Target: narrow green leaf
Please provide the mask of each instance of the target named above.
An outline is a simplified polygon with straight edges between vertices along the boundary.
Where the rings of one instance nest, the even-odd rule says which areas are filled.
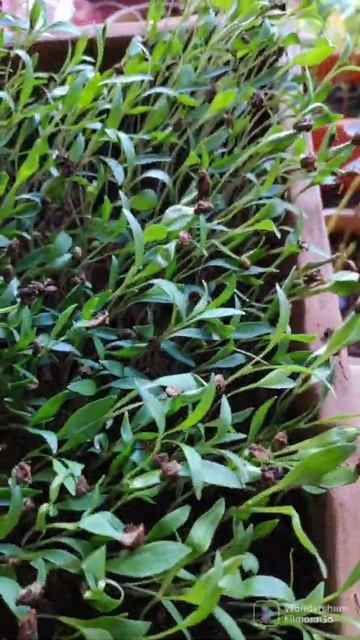
[[[292,60],[292,65],[311,66],[318,65],[332,54],[336,47],[325,37],[316,39],[316,44],[311,48],[303,52],[296,55]]]
[[[106,420],[109,413],[116,400],[116,396],[111,396],[94,401],[77,410],[65,423],[58,433],[58,438],[63,438],[84,433],[85,433],[88,427],[97,423],[103,424]]]
[[[104,579],[106,570],[106,546],[101,546],[88,556],[87,557],[82,564],[82,568],[84,572],[89,586],[92,588],[96,587],[99,582]]]
[[[205,513],[196,520],[191,529],[187,538],[186,543],[189,547],[191,547],[196,555],[203,554],[207,552],[211,544],[217,528],[220,523],[225,511],[225,501],[221,498]]]
[[[105,511],[85,516],[79,521],[79,528],[93,534],[111,538],[118,542],[124,529],[123,523],[113,514],[107,511]]]
[[[55,325],[52,330],[50,334],[52,338],[57,338],[60,333],[67,323],[77,306],[77,304],[73,304],[63,311],[57,320]]]
[[[323,577],[327,578],[327,570],[326,566],[318,552],[315,546],[302,528],[300,517],[294,507],[288,506],[282,507],[274,507],[254,508],[253,513],[265,513],[271,515],[285,515],[290,516],[294,532],[301,545],[312,555],[315,557],[321,570]]]
[[[283,338],[287,331],[289,325],[290,319],[290,314],[291,310],[289,302],[285,293],[277,284],[276,287],[278,301],[279,311],[279,316],[277,324],[274,332],[271,337],[271,344],[275,345]]]
[[[139,392],[144,402],[145,407],[147,408],[150,414],[153,418],[159,430],[159,434],[161,435],[164,433],[166,425],[166,416],[163,404],[152,394],[146,388],[142,387],[143,388],[139,388]]]
[[[35,414],[31,420],[31,424],[34,425],[50,420],[59,410],[63,404],[69,397],[69,391],[63,391],[49,398],[40,408]]]
[[[135,265],[137,269],[141,268],[143,264],[144,254],[144,239],[142,229],[140,225],[136,219],[130,211],[122,210],[127,220],[131,230],[133,236],[135,247]]]
[[[238,595],[239,598],[266,598],[279,600],[287,602],[294,602],[295,598],[293,592],[288,585],[281,580],[275,577],[264,575],[258,575],[246,579],[241,584],[241,589]]]
[[[226,632],[230,640],[247,640],[239,627],[233,617],[222,608],[217,606],[214,611],[214,615],[217,620]]]
[[[224,91],[217,94],[213,100],[209,108],[209,112],[212,114],[225,109],[229,107],[234,101],[238,92],[234,89],[229,89]],[[230,0],[222,0],[222,4],[229,4]],[[220,2],[220,0],[217,1]]]
[[[7,537],[10,532],[14,529],[18,522],[20,518],[23,509],[22,492],[21,487],[17,485],[12,483],[11,488],[11,494],[10,503],[8,511],[5,515],[0,515],[0,541]]]
[[[119,162],[112,158],[106,158],[104,157],[103,159],[110,168],[114,176],[116,182],[120,187],[123,183],[125,177],[123,168],[120,164]]]
[[[98,640],[96,634],[99,630],[108,632],[112,640],[141,640],[145,637],[150,626],[148,622],[132,620],[128,618],[118,615],[116,616],[101,616],[94,619],[83,620],[74,618],[65,617],[63,616],[59,617],[59,621],[73,628],[77,629],[83,633],[90,630],[96,633],[92,635],[91,640]],[[103,636],[103,640],[107,640],[107,636]]]
[[[262,427],[264,423],[267,416],[268,412],[276,400],[276,396],[268,400],[261,405],[256,411],[253,416],[251,421],[250,426],[248,438],[248,443],[251,444],[256,440],[257,435]]]
[[[291,487],[307,485],[315,485],[319,484],[323,476],[335,469],[341,464],[347,460],[356,449],[356,445],[350,444],[331,445],[325,449],[317,451],[300,460],[300,461],[280,482],[277,486],[279,490]]]
[[[20,593],[21,588],[18,582],[8,577],[4,576],[0,576],[0,596],[4,602],[10,610],[15,616],[20,617],[22,612],[26,611],[24,607],[16,605],[16,601]]]
[[[200,401],[194,410],[190,414],[177,428],[179,430],[184,429],[182,430],[188,429],[196,424],[202,420],[212,406],[213,401],[215,397],[216,389],[215,381],[214,378],[204,390]]]
[[[189,469],[193,485],[196,498],[199,500],[201,499],[202,490],[204,481],[203,480],[202,461],[201,457],[195,448],[189,446],[184,443],[179,443],[182,450],[183,450]]]
[[[150,541],[158,539],[167,537],[172,534],[185,524],[189,517],[191,509],[190,505],[185,505],[167,514],[156,523],[150,531],[148,535],[148,538]]]
[[[166,541],[147,544],[132,552],[124,551],[119,554],[107,563],[107,569],[111,572],[122,575],[141,578],[159,574],[170,569],[182,560],[190,553],[191,549],[183,544],[178,542]]]
[[[83,396],[94,396],[97,390],[96,384],[93,380],[87,379],[76,381],[68,385],[68,390],[79,394]]]

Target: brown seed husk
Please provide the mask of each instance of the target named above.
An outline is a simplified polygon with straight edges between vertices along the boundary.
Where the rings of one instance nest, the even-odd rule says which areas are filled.
[[[33,607],[37,607],[41,602],[43,598],[44,592],[43,588],[40,584],[35,582],[35,583],[29,585],[22,589],[16,601],[16,605],[21,605]]]
[[[119,540],[122,546],[128,549],[134,550],[143,545],[145,541],[145,527],[143,523],[137,525],[130,523],[125,526],[124,531],[121,536]]]
[[[186,231],[181,231],[183,232],[180,232],[178,237],[179,241],[182,246],[188,246],[192,241],[192,237],[190,233]]]
[[[214,208],[212,204],[209,200],[200,200],[196,203],[194,211],[197,214],[208,214],[213,212]]]
[[[198,190],[198,200],[209,200],[211,193],[212,183],[208,173],[205,169],[201,169],[198,174],[197,188]]]
[[[90,320],[86,321],[85,326],[90,329],[95,328],[109,324],[109,311],[105,311],[101,313],[96,317]]]
[[[19,627],[18,631],[17,640],[35,640],[37,637],[37,632],[38,628],[37,621],[37,615],[35,609],[30,609],[21,619],[19,623]]]
[[[250,454],[257,460],[265,462],[269,460],[271,456],[271,451],[260,444],[253,443],[249,448]]]
[[[221,374],[217,374],[215,377],[215,383],[218,390],[222,393],[225,391],[226,385],[226,381],[223,375]]]
[[[32,477],[31,468],[30,464],[26,463],[25,461],[21,461],[14,467],[12,471],[12,475],[15,479],[18,484],[23,485],[29,485],[32,481]]]
[[[167,463],[163,464],[161,468],[161,472],[160,476],[161,480],[175,480],[179,478],[182,467],[176,460],[172,460]]]
[[[173,386],[169,386],[167,387],[166,387],[165,391],[168,397],[170,397],[175,398],[180,396],[182,392],[181,389],[178,388]]]
[[[288,446],[288,437],[286,431],[282,431],[277,433],[274,437],[272,441],[272,450],[275,451],[279,451]]]
[[[82,474],[77,480],[76,485],[76,496],[79,497],[86,495],[89,491],[90,487],[87,480]]]

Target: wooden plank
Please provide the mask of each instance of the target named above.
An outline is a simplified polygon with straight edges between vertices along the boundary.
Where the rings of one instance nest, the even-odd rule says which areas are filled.
[[[323,213],[325,220],[326,227],[333,233],[339,232],[340,233],[353,233],[360,236],[360,209],[358,214],[355,209],[346,208],[339,211],[330,208],[328,209],[324,209]]]
[[[339,588],[360,558],[360,492],[359,483],[330,491],[319,499],[319,506],[313,526],[318,535],[318,543],[329,568],[328,591],[332,592]],[[326,329],[337,329],[342,323],[337,296],[330,293],[326,293],[317,296],[309,297],[295,306],[293,320],[295,328],[318,337],[311,349],[316,349],[321,343],[321,337]],[[322,201],[319,186],[304,190],[306,183],[301,181],[292,189],[291,198],[299,207],[305,216],[303,234],[304,241],[330,256],[330,250],[324,218]],[[349,365],[347,351],[343,350],[336,358],[336,370],[334,383],[335,395],[329,394],[325,403],[321,406],[320,417],[325,419],[333,416],[354,414],[357,409],[351,372]],[[338,599],[337,605],[341,607],[345,615],[357,617],[355,595],[360,599],[360,585],[358,584]],[[359,632],[350,624],[344,623],[338,626],[340,633],[349,637],[359,637]],[[319,261],[319,256],[310,251],[299,254],[299,267],[303,266],[308,262]],[[324,279],[331,277],[332,265],[323,266],[321,270]],[[358,451],[348,463],[354,466],[360,457],[360,445]],[[339,424],[351,422],[339,420]],[[358,421],[351,423],[359,425]]]

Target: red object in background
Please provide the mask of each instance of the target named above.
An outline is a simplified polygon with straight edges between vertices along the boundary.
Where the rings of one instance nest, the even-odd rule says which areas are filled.
[[[334,53],[327,58],[320,64],[314,67],[312,71],[314,78],[318,81],[322,81],[326,76],[334,67],[339,60],[340,54],[338,53]],[[331,80],[331,85],[350,84],[360,84],[360,71],[354,71],[345,71],[337,73]],[[360,67],[360,54],[352,53],[348,60],[344,64],[343,66],[355,65]]]
[[[73,18],[73,22],[78,25],[85,25],[93,23],[101,23],[108,19],[111,15],[124,9],[129,9],[126,13],[126,20],[137,20],[137,14],[132,12],[129,10],[133,7],[135,11],[146,7],[146,0],[90,0],[75,0],[74,4],[75,8],[75,14]]]
[[[355,70],[340,71],[333,76],[330,81],[334,91],[340,92],[340,104],[335,103],[335,111],[344,113],[344,119],[336,123],[336,133],[331,145],[333,149],[352,140],[353,136],[360,135],[360,118],[354,117],[348,117],[351,113],[351,101],[355,95],[354,111],[353,115],[358,115],[357,92],[360,85],[360,54],[352,53],[342,66],[359,66],[359,71]],[[339,185],[342,192],[347,190],[355,178],[360,172],[360,147],[356,146],[350,158],[344,165],[342,169],[350,174],[339,177]],[[312,69],[312,73],[316,82],[321,82],[332,71],[339,60],[340,54],[334,53],[317,66]],[[327,125],[312,132],[314,149],[317,153],[328,130]],[[326,184],[321,186],[323,191],[327,191],[334,188]],[[329,103],[331,106],[331,99]]]
[[[356,118],[350,118],[339,121],[336,125],[336,133],[331,145],[332,148],[350,142],[355,135],[360,135],[360,119]],[[345,191],[360,172],[360,147],[356,146],[351,156],[342,169],[350,173],[353,172],[353,175],[341,176],[339,181]],[[328,130],[328,126],[324,126],[312,132],[313,143],[315,152],[319,151],[322,142]],[[334,188],[329,185],[322,185],[322,189],[326,190]]]

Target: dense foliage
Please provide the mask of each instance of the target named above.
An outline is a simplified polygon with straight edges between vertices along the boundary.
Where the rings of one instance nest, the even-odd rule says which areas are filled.
[[[293,301],[326,289],[355,286],[353,274],[339,273],[331,283],[322,282],[318,269],[327,255],[299,270],[296,255],[309,249],[301,241],[302,215],[289,200],[289,187],[304,174],[315,183],[341,165],[342,159],[306,156],[305,131],[334,117],[318,105],[325,88],[313,89],[309,73],[299,74],[294,64],[312,64],[332,51],[325,38],[289,63],[285,51],[299,39],[286,31],[282,3],[248,0],[230,11],[232,2],[188,3],[183,23],[170,33],[157,28],[162,2],[151,2],[146,37],[133,39],[123,60],[111,70],[102,70],[103,40],[99,35],[97,60],[86,54],[86,39],[80,38],[58,74],[43,73],[27,48],[41,30],[41,4],[36,2],[29,35],[6,15],[1,24],[18,36],[23,45],[11,51],[1,50],[0,157],[1,226],[0,329],[1,395],[0,636],[21,640],[48,639],[126,640],[172,638],[282,638],[312,640],[329,637],[297,619],[300,601],[318,607],[323,603],[326,568],[292,504],[289,490],[304,487],[310,496],[357,479],[357,471],[341,465],[355,450],[356,429],[339,426],[315,436],[318,404],[305,402],[303,392],[318,385],[323,398],[331,387],[335,355],[359,331],[360,317],[354,312],[339,331],[322,337],[324,345],[313,355],[308,348],[315,336],[292,334],[289,325]],[[274,537],[284,522],[308,560],[317,563],[320,582],[307,594],[294,591],[289,558],[284,557],[287,579],[279,579],[275,560],[271,575],[263,575],[255,545]],[[185,23],[195,10],[199,13],[196,24]],[[342,589],[358,580],[357,568]],[[252,605],[259,598],[269,609]],[[220,5],[229,11],[217,14]]]

